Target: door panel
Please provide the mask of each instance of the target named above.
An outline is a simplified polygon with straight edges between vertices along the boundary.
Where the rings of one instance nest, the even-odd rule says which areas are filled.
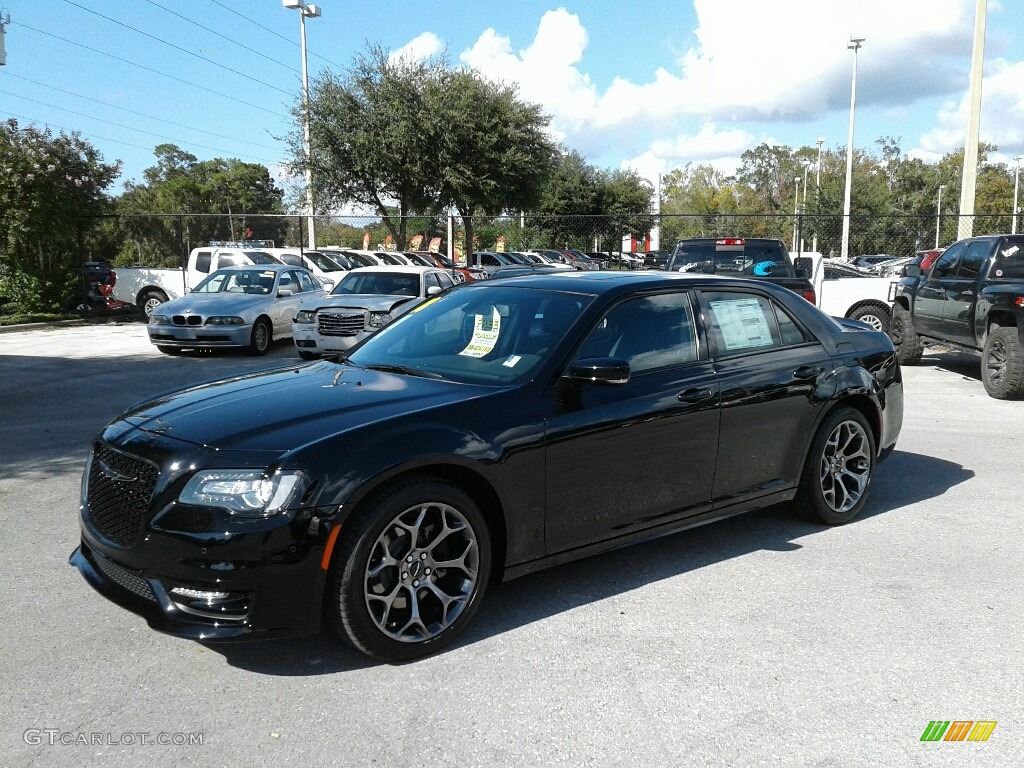
[[[960,243],[952,246],[939,257],[918,289],[914,307],[914,322],[917,331],[928,335],[943,335],[945,319],[948,315],[949,289],[955,278],[958,263],[966,248],[965,244]]]

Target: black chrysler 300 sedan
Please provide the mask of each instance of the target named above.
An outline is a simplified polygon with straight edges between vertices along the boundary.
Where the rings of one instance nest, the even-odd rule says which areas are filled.
[[[466,284],[411,311],[340,358],[243,376],[178,391],[135,406],[102,430],[91,449],[81,488],[81,543],[71,560],[95,588],[165,632],[197,639],[265,638],[317,632],[323,618],[349,643],[377,658],[394,662],[423,656],[451,643],[474,616],[488,583],[783,500],[826,525],[850,521],[864,508],[877,462],[895,446],[904,411],[901,372],[888,337],[854,321],[833,321],[793,292],[762,282],[716,276],[658,273],[574,272]]]

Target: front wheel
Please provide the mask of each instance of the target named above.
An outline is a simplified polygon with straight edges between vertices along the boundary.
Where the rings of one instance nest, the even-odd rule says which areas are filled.
[[[483,597],[491,569],[491,545],[488,527],[475,502],[458,486],[431,476],[412,476],[387,487],[370,499],[343,528],[343,537],[334,556],[329,583],[329,614],[336,634],[366,654],[386,662],[401,662],[423,657],[451,644],[469,623]]]
[[[248,350],[250,354],[257,356],[265,355],[269,350],[272,338],[272,331],[270,323],[267,319],[261,317],[254,323],[252,331]]]
[[[991,328],[985,343],[982,356],[982,380],[988,395],[997,399],[1014,400],[1024,398],[1024,359],[1021,349],[1017,327],[1000,327],[996,326]]]
[[[875,440],[864,415],[852,407],[841,407],[827,416],[813,439],[802,473],[796,501],[797,508],[809,519],[832,525],[848,522],[859,514],[866,502],[876,461]]]
[[[910,311],[896,303],[893,307],[890,330],[890,336],[897,354],[899,362],[904,365],[911,365],[919,362],[923,354],[923,344],[920,336],[916,333]]]

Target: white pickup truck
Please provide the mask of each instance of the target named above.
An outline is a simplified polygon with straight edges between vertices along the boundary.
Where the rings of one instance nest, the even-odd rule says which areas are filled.
[[[894,282],[892,278],[872,276],[837,260],[830,260],[815,252],[804,252],[799,254],[791,254],[798,270],[806,272],[814,287],[817,307],[831,316],[855,319],[869,324],[877,330],[888,332],[891,315],[891,305],[888,299],[890,284]]]
[[[225,266],[252,264],[281,264],[281,260],[262,249],[258,243],[218,243],[194,249],[190,252],[186,268],[115,267],[116,279],[112,298],[135,304],[148,317],[154,308],[160,304],[182,296],[197,285],[211,273]]]

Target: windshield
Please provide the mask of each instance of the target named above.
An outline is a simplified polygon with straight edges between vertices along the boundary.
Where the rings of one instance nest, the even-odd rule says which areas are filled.
[[[692,243],[684,241],[677,244],[667,264],[668,271],[715,273],[760,276],[795,277],[795,271],[786,251],[780,244],[772,241],[759,243],[751,241],[731,240],[719,242],[709,241]]]
[[[349,355],[348,361],[359,366],[398,366],[435,374],[460,383],[507,384],[528,380],[566,334],[592,300],[593,296],[529,288],[510,287],[484,283],[478,288],[460,288],[429,301],[399,318],[370,337]]]
[[[332,291],[332,295],[357,294],[388,294],[414,296],[420,296],[420,273],[379,272],[370,271],[366,272],[349,272]]]
[[[270,254],[260,251],[244,251],[245,255],[250,259],[253,264],[280,264],[285,263]]]
[[[192,293],[211,293],[226,292],[265,295],[270,294],[275,283],[276,271],[254,269],[248,270],[233,270],[218,270],[209,276],[193,289]]]
[[[328,272],[345,271],[345,267],[340,264],[330,257],[325,254],[315,251],[305,251],[304,254],[307,259],[323,272]]]

